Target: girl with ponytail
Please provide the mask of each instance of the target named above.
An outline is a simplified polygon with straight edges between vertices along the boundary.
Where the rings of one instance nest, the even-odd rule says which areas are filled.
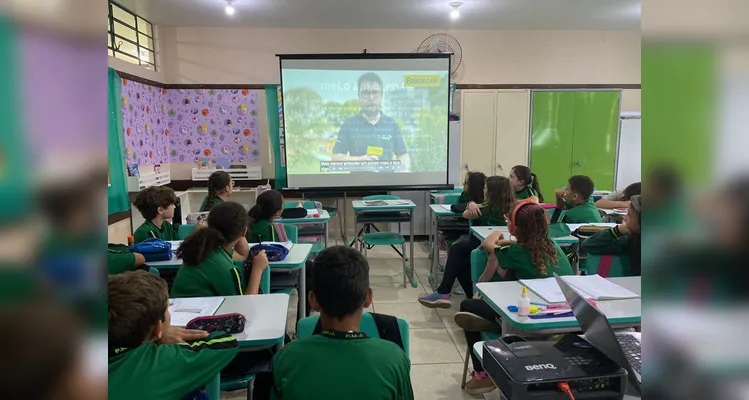
[[[248,243],[256,243],[270,241],[279,241],[274,229],[273,221],[278,218],[283,210],[283,205],[284,201],[281,192],[274,190],[268,190],[257,196],[256,203],[248,212],[249,220],[247,239]]]
[[[208,194],[203,201],[200,208],[200,212],[210,211],[214,206],[223,202],[230,196],[233,190],[233,182],[229,174],[224,171],[216,171],[209,176],[208,183]]]
[[[233,259],[235,247],[247,246],[244,237],[247,231],[248,219],[244,206],[234,202],[223,202],[214,206],[207,218],[207,226],[196,230],[183,241],[176,253],[183,261],[183,265],[179,268],[172,287],[171,297],[201,297],[255,294],[259,293],[260,277],[263,270],[268,267],[268,261],[263,251],[252,259],[252,272],[247,286],[242,284],[241,274]]]
[[[515,195],[517,200],[529,199],[529,198],[534,200],[538,203],[543,203],[544,199],[541,193],[537,175],[530,170],[527,166],[517,165],[512,168],[509,176],[510,182],[515,191]]]

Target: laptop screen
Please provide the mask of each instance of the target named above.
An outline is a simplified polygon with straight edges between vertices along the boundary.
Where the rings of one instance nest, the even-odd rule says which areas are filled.
[[[628,362],[625,355],[618,342],[614,332],[610,326],[605,315],[594,306],[588,302],[585,298],[566,283],[556,274],[554,275],[564,295],[584,333],[585,337],[588,342],[615,362],[632,373]]]

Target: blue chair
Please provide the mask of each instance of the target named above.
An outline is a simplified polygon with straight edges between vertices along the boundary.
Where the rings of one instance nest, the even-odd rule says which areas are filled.
[[[401,232],[400,222],[410,221],[410,215],[399,212],[389,213],[385,216],[380,212],[376,213],[368,213],[358,216],[359,222],[372,222],[366,224],[363,230],[362,242],[365,258],[367,254],[367,249],[376,246],[390,246],[401,256],[403,267],[403,286],[406,287],[406,276],[409,271],[410,267],[407,262],[405,247],[406,242]],[[398,232],[381,232],[372,224],[378,220],[398,223]],[[387,195],[364,196],[363,200],[396,200],[401,199],[397,196]],[[416,282],[412,282],[413,288],[418,286]],[[374,228],[377,232],[371,232],[369,228]],[[401,246],[400,251],[394,246]]]
[[[195,225],[193,224],[180,224],[178,228],[178,236],[179,240],[183,240],[192,233],[195,229]]]
[[[297,324],[297,338],[302,339],[311,336],[318,321],[320,315],[315,315],[301,319]],[[360,330],[368,336],[371,337],[379,338],[379,333],[374,321],[374,319],[369,312],[363,312],[360,325]],[[400,332],[403,343],[405,353],[409,357],[409,326],[408,322],[400,318],[397,318]]]

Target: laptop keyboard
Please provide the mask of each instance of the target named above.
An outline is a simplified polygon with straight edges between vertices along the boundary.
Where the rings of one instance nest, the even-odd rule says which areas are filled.
[[[629,361],[631,368],[641,375],[641,346],[640,341],[636,338],[630,335],[617,335],[617,340],[622,348],[628,361]]]

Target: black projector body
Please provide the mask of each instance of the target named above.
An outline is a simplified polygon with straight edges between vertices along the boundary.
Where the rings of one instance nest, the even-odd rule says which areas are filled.
[[[532,399],[537,400],[569,400],[569,395],[561,391],[557,386],[557,382],[567,382],[575,399],[623,399],[627,385],[627,372],[585,341],[574,334],[566,334],[560,342],[546,341],[536,341],[530,342],[516,335],[507,335],[497,340],[485,341],[483,348],[483,366],[505,398],[512,400]]]

